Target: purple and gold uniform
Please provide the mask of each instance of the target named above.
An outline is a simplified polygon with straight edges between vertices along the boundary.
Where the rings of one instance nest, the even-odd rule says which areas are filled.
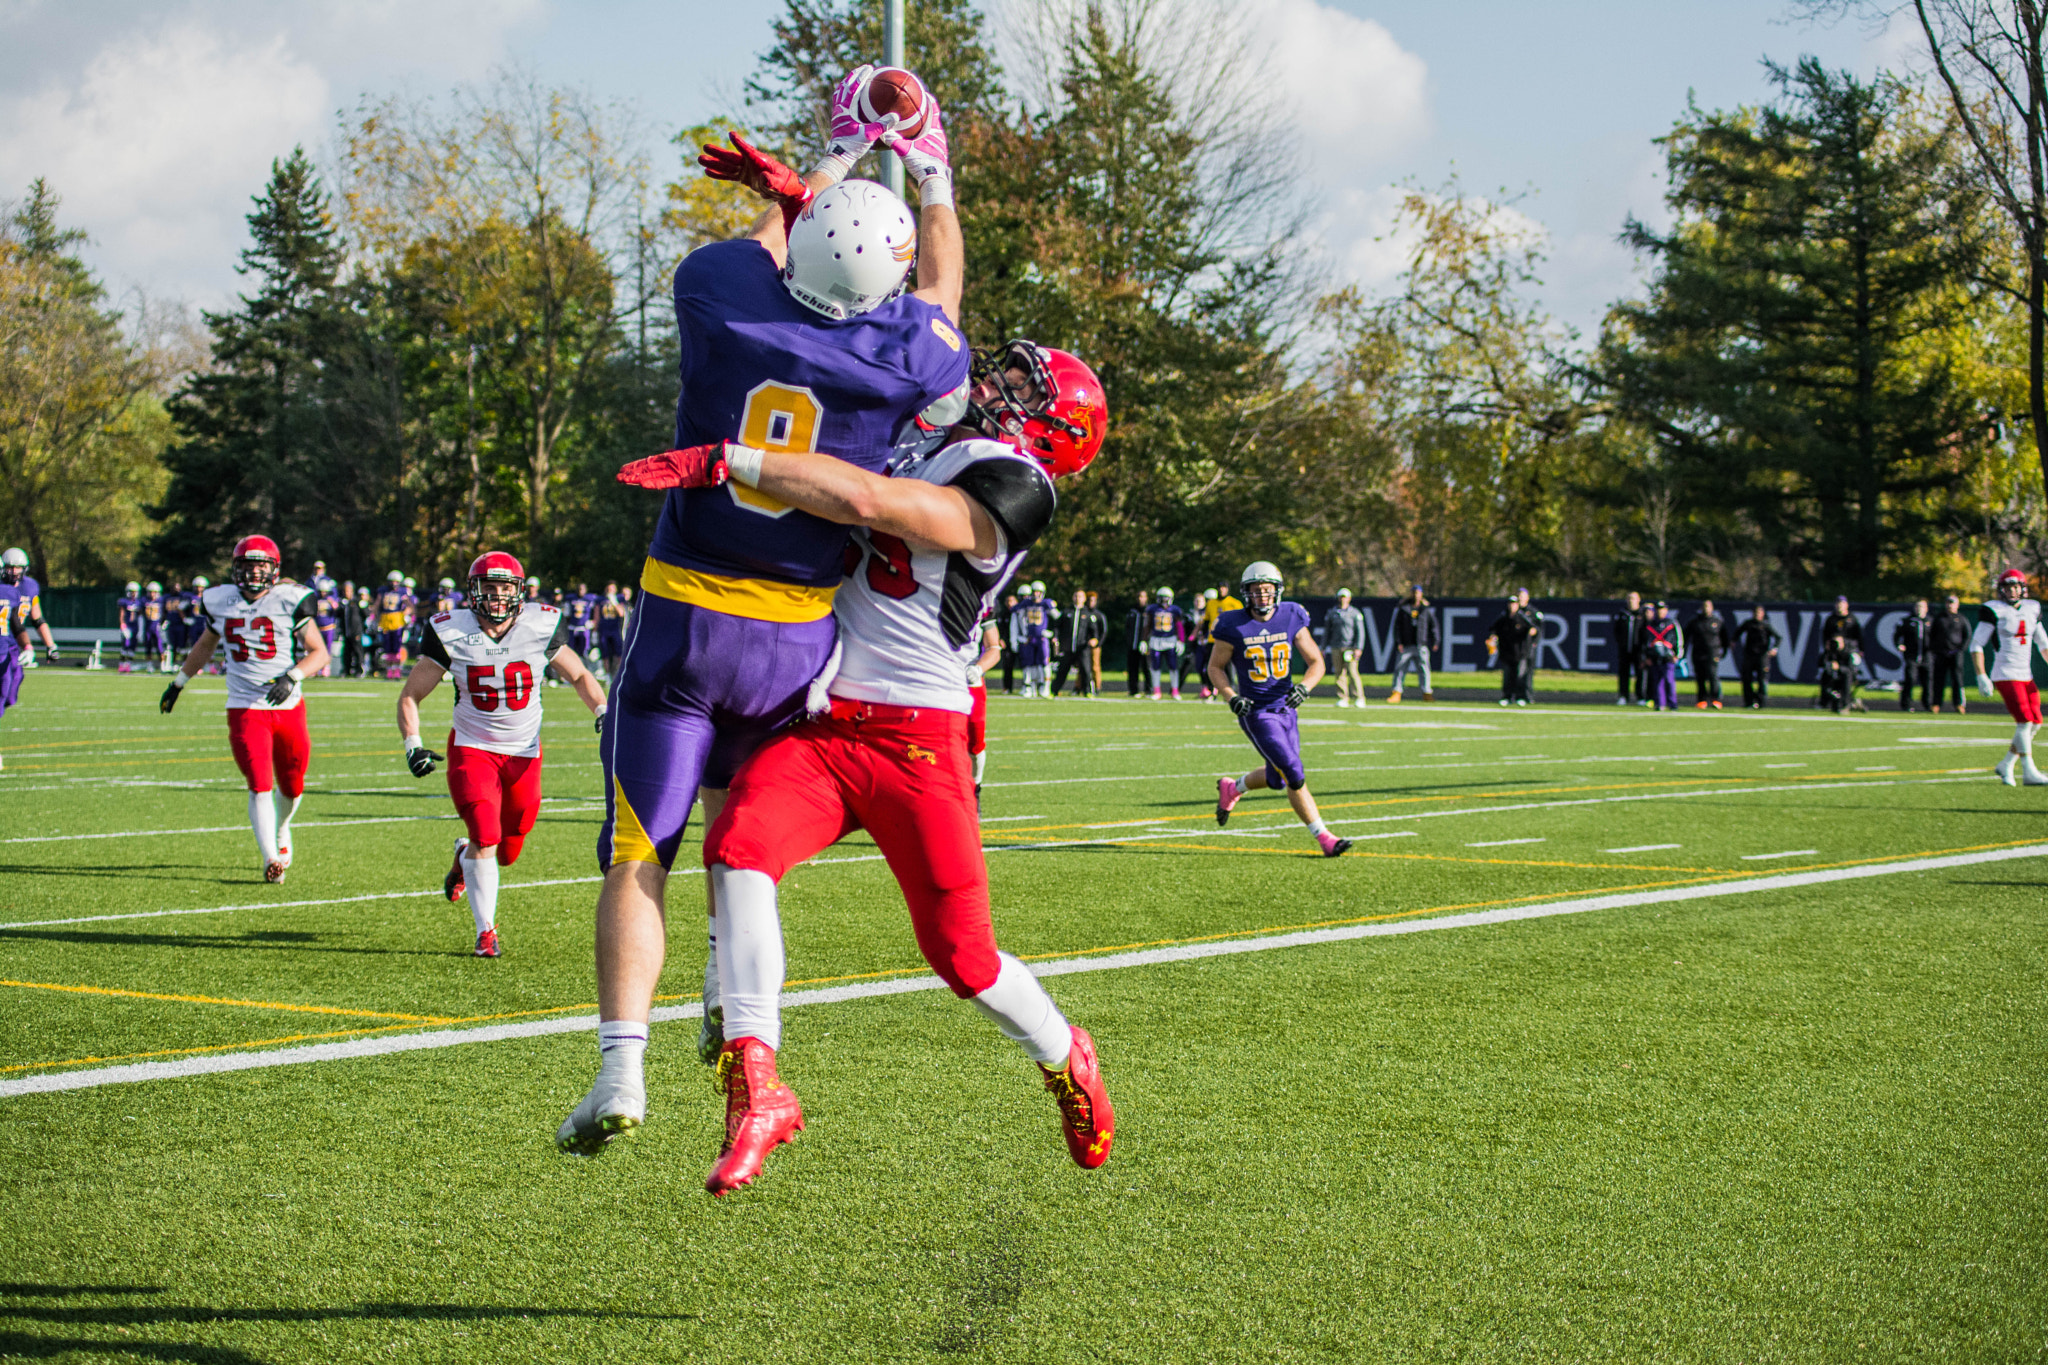
[[[17,638],[41,619],[38,582],[25,576],[17,583],[0,583],[0,716],[17,703],[24,676],[24,662]]]
[[[339,659],[336,642],[339,625],[341,603],[333,579],[318,575],[311,585],[314,589],[314,621],[330,654]],[[323,578],[327,586],[320,586]]]
[[[1164,685],[1169,685],[1176,699],[1180,689],[1180,657],[1188,639],[1188,621],[1185,611],[1169,602],[1156,602],[1147,608],[1144,626],[1147,660],[1153,696],[1158,697]]]
[[[139,644],[142,600],[139,590],[134,593],[125,593],[116,601],[118,626],[120,633],[120,650],[123,661],[130,660]]]
[[[137,648],[147,658],[155,660],[168,651],[169,644],[166,628],[169,606],[160,588],[150,588],[138,604],[138,627],[136,633]]]
[[[591,629],[601,598],[587,591],[569,596],[564,606],[564,616],[567,623],[569,646],[581,657],[587,658],[591,653]]]
[[[1267,786],[1295,790],[1307,785],[1301,757],[1297,712],[1286,704],[1290,689],[1294,638],[1310,625],[1307,611],[1296,602],[1280,601],[1270,618],[1262,621],[1246,610],[1228,611],[1218,618],[1213,629],[1213,641],[1232,646],[1236,690],[1253,701],[1253,709],[1239,718],[1239,724],[1265,763]]]
[[[831,609],[848,541],[848,530],[736,482],[712,488],[669,490],[643,571],[640,601],[630,620],[601,745],[606,775],[607,813],[597,848],[601,868],[619,859],[672,864],[700,784],[725,789],[743,759],[802,708],[806,688],[827,661],[836,638]],[[941,307],[907,294],[848,320],[828,320],[790,296],[766,247],[744,239],[699,247],[675,271],[674,297],[680,336],[676,447],[733,439],[762,449],[827,453],[880,473],[904,422],[966,380],[970,354]]]
[[[400,584],[391,583],[382,588],[373,600],[375,622],[381,653],[395,658],[403,649],[415,602],[413,596]]]
[[[1017,653],[1019,664],[1026,668],[1044,668],[1050,664],[1053,618],[1056,608],[1041,595],[1036,594],[1023,600],[1013,612],[1011,625],[1012,645]]]

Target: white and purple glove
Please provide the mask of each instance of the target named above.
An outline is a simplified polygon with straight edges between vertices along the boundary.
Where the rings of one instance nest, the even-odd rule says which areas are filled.
[[[862,122],[858,112],[860,97],[877,68],[872,64],[863,64],[847,74],[834,90],[831,105],[830,138],[826,152],[813,169],[813,174],[827,176],[829,183],[836,183],[845,178],[857,162],[868,153],[885,130],[882,124]]]
[[[921,206],[954,206],[953,179],[950,166],[948,140],[944,131],[941,109],[936,97],[927,93],[927,115],[923,131],[915,139],[908,139],[888,128],[879,133],[879,141],[901,158],[907,177],[918,188]]]

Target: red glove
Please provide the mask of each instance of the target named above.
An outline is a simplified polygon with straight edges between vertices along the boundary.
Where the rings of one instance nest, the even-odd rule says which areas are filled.
[[[728,481],[728,466],[724,457],[725,443],[720,442],[673,450],[627,463],[616,475],[618,482],[639,487],[657,489],[713,487]]]
[[[813,192],[796,172],[778,159],[754,147],[735,131],[728,135],[736,151],[713,144],[704,144],[698,162],[710,178],[738,183],[764,197],[779,201],[783,208],[786,230],[813,197]]]

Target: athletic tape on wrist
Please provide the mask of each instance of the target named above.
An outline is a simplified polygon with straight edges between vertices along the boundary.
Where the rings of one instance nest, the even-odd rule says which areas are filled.
[[[404,736],[405,750],[408,754],[424,746],[420,737],[416,734]]]
[[[825,177],[826,185],[815,187],[821,189],[840,182],[849,174],[859,158],[857,154],[840,151],[827,151],[812,169],[809,175]]]
[[[928,175],[919,186],[920,205],[925,208],[940,206],[951,208],[955,206],[953,187],[950,171],[940,170]]]
[[[725,448],[725,458],[729,477],[749,487],[758,487],[765,451],[729,441]]]

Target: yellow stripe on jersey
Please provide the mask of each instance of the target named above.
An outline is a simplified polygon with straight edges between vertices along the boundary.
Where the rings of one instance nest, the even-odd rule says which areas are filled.
[[[614,782],[614,815],[612,837],[612,862],[633,861],[660,864],[661,860],[652,842],[631,806],[616,776]]]
[[[406,626],[408,617],[403,612],[389,612],[379,615],[379,629],[385,632],[401,631]]]
[[[830,614],[837,586],[813,587],[706,573],[664,563],[650,557],[646,561],[640,586],[643,592],[735,616],[777,623],[802,623],[818,620]]]

